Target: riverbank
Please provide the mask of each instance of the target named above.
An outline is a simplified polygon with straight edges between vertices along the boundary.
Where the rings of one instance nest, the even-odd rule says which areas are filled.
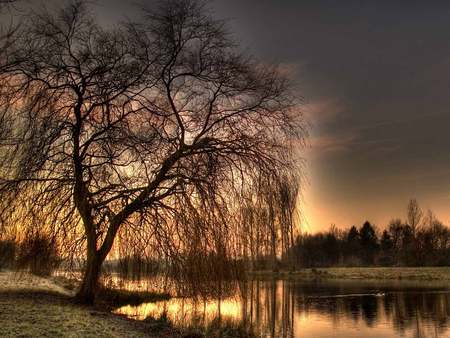
[[[0,272],[0,326],[3,337],[135,337],[182,337],[181,333],[167,325],[163,325],[156,321],[135,321],[111,313],[98,307],[79,306],[73,302],[74,291],[66,288],[63,281],[57,278],[43,278],[24,273]]]
[[[134,292],[122,290],[104,290],[96,306],[83,306],[75,303],[73,298],[76,287],[73,281],[58,277],[41,278],[27,273],[8,272],[2,271],[0,275],[0,336],[5,337],[142,337],[179,338],[238,338],[255,337],[242,328],[229,325],[202,327],[179,328],[175,326],[166,318],[146,318],[142,320],[135,320],[110,312],[115,308],[124,304],[138,304],[168,299],[171,295],[142,292]]]
[[[277,272],[269,271],[256,271],[249,274],[256,278],[269,278],[274,277],[286,279],[303,279],[307,280],[316,279],[371,280],[400,280],[423,281],[450,281],[450,267],[340,267],[336,268],[322,268],[304,269],[293,271],[281,271]]]

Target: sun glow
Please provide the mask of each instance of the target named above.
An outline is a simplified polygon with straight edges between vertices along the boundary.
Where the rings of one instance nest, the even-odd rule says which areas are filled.
[[[216,300],[200,302],[196,302],[190,299],[173,298],[172,300],[153,303],[145,303],[138,306],[133,306],[129,305],[119,308],[114,312],[136,319],[142,320],[148,317],[159,318],[165,316],[171,321],[181,325],[199,320],[209,323],[218,317],[229,319],[238,319],[241,313],[239,301],[234,299]]]

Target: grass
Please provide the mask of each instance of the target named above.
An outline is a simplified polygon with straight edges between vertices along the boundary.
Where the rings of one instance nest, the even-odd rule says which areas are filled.
[[[69,288],[65,279],[57,277],[46,278],[37,276],[24,272],[0,271],[0,292],[9,292],[13,291],[16,292],[25,291],[36,292],[40,291],[56,293],[67,296],[74,296],[74,288]]]
[[[450,281],[450,267],[334,267],[330,268],[303,269],[294,271],[282,271],[278,272],[264,271],[257,271],[250,274],[256,277],[268,277],[275,276],[283,278],[308,279],[340,279],[363,280],[400,280],[423,281]]]
[[[58,277],[48,278],[39,277],[24,273],[0,272],[0,337],[122,337],[209,338],[234,338],[255,337],[250,334],[244,328],[234,324],[214,325],[204,328],[177,328],[166,318],[148,318],[142,321],[138,321],[108,312],[113,307],[117,307],[123,304],[138,304],[142,302],[158,301],[168,299],[169,294],[157,294],[149,292],[134,292],[122,290],[103,290],[100,296],[100,301],[95,307],[78,305],[72,300],[75,290],[73,280]]]
[[[14,292],[10,291],[0,293],[0,324],[2,337],[159,337],[160,333],[149,334],[144,326],[136,324],[130,320],[91,308],[83,307],[72,304],[71,299],[66,296],[49,292],[28,291]]]
[[[59,278],[43,278],[24,273],[0,272],[0,331],[2,337],[182,337],[182,332],[170,326],[156,326],[152,323],[136,321],[111,313],[100,307],[88,307],[75,304],[73,300],[74,291],[64,287],[68,282]],[[118,292],[115,296],[122,300],[133,298],[129,294],[126,298],[123,293]],[[147,300],[150,295],[139,294],[138,298]]]
[[[115,289],[102,289],[98,296],[100,302],[107,307],[115,308],[120,307],[124,305],[138,305],[144,303],[162,301],[167,300],[171,298],[170,294],[164,293],[158,293],[146,291],[134,291]]]

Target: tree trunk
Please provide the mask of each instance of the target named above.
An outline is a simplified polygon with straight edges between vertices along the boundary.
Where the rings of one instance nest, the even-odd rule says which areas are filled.
[[[99,281],[103,260],[95,250],[93,253],[89,251],[88,256],[81,286],[76,296],[76,300],[80,303],[87,304],[93,304],[95,297],[98,292],[99,286]]]

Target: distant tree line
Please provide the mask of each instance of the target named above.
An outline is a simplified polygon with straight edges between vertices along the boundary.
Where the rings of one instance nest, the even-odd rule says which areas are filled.
[[[291,250],[297,266],[306,267],[351,266],[437,266],[450,265],[450,229],[437,219],[430,210],[425,216],[415,199],[409,202],[407,212],[407,218],[404,222],[400,219],[393,219],[385,229],[381,231],[367,221],[360,227],[353,226],[346,230],[340,230],[333,226],[328,231],[315,234],[303,234],[297,237],[295,244]]]

